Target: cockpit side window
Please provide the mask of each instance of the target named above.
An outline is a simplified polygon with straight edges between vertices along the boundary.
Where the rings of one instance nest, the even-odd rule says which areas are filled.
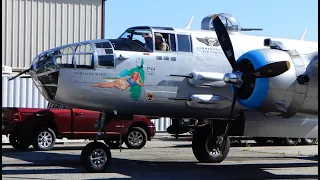
[[[176,41],[175,34],[168,33],[156,32],[154,33],[155,39],[155,49],[158,51],[164,52],[176,51]]]
[[[178,47],[178,51],[183,52],[192,52],[192,47],[191,36],[189,35],[183,35],[179,34],[177,35]]]

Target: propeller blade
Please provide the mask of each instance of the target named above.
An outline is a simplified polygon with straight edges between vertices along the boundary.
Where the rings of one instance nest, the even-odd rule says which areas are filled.
[[[219,15],[215,15],[212,17],[213,21],[213,25],[215,29],[215,31],[217,35],[218,40],[223,51],[234,71],[238,70],[237,69],[237,66],[235,58],[234,53],[233,47],[228,33],[224,25],[218,16]]]
[[[288,61],[282,61],[280,62],[276,62],[268,64],[257,69],[253,72],[254,76],[257,78],[269,78],[277,76],[281,74],[282,74],[290,69],[290,62]]]
[[[15,76],[10,78],[9,81],[10,81],[20,76],[25,73],[29,72],[31,69],[31,68],[28,69],[21,72]]]
[[[238,93],[239,91],[238,87],[235,86],[233,99],[232,103],[231,108],[228,119],[225,131],[223,138],[223,143],[222,141],[221,149],[224,150],[227,140],[226,139],[228,135],[229,127],[229,126],[233,112],[236,101],[238,97]]]

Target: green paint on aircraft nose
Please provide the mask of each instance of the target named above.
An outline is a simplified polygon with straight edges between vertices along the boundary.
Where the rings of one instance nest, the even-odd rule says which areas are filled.
[[[135,101],[138,100],[141,94],[142,90],[142,86],[144,86],[144,82],[145,78],[144,69],[143,70],[144,61],[145,60],[141,59],[141,63],[134,68],[129,70],[122,70],[124,71],[120,72],[120,76],[128,76],[130,77],[128,81],[131,81],[130,89],[129,92],[131,93],[130,95],[131,99],[132,97]],[[138,80],[138,84],[137,82]]]
[[[136,68],[131,69],[129,72],[130,75],[132,76],[134,72],[137,72],[141,78],[142,82],[140,82],[144,84],[145,76],[143,66],[144,62],[143,58],[141,61],[141,65],[136,67]],[[130,96],[135,100],[138,100],[141,94],[142,88],[140,85],[135,85],[130,88],[129,92],[131,92]]]

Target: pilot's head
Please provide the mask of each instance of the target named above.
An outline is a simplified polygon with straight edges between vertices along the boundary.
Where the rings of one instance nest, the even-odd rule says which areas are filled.
[[[146,42],[151,40],[152,42],[152,35],[150,33],[146,33],[142,35],[142,38],[143,36]]]
[[[162,40],[163,37],[162,34],[158,33],[155,33],[155,43],[158,44],[163,42],[163,38]]]

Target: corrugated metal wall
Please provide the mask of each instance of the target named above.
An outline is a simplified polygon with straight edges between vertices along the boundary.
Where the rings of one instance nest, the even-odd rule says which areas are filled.
[[[16,78],[16,79],[12,81],[8,81],[9,77],[2,76],[2,107],[15,107],[38,108],[46,108],[48,103],[40,93],[34,84],[31,78]],[[167,127],[171,125],[171,119],[169,118],[161,118],[159,119],[152,119],[152,121],[155,125],[157,133],[158,132],[165,132]]]
[[[17,107],[38,108],[46,108],[48,103],[45,99],[40,93],[34,84],[31,78],[16,78],[16,79],[9,82],[9,80],[8,82],[9,77],[2,77],[2,107]]]
[[[167,126],[168,128],[171,124],[171,120],[170,118],[162,117],[164,118],[156,119],[152,119],[152,121],[155,125],[157,133],[158,132],[166,132]]]
[[[22,68],[29,67],[32,60],[37,54],[54,47],[69,43],[93,39],[98,39],[102,38],[102,19],[103,15],[102,0],[2,0],[2,64],[16,68]]]

